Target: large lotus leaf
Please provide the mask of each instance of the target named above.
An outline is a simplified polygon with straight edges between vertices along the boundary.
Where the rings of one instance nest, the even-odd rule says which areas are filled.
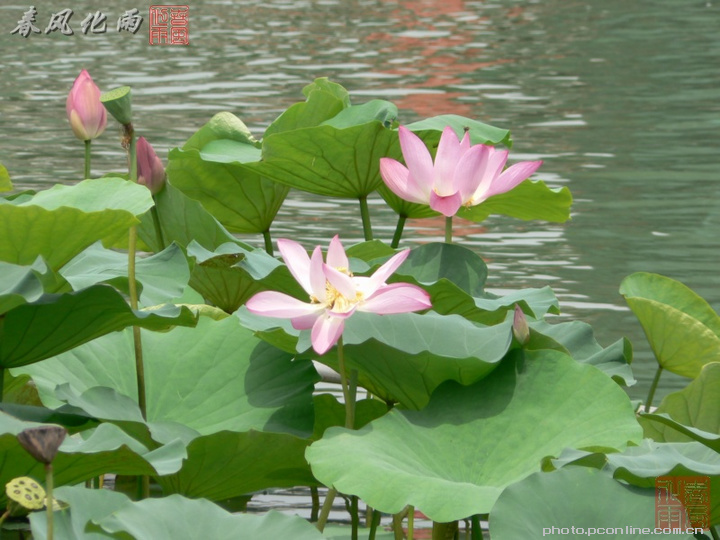
[[[670,278],[656,274],[641,272],[630,275],[622,281],[620,291],[639,320],[657,360],[663,368],[680,375],[695,378],[705,364],[720,361],[720,318],[705,300],[684,285]]]
[[[657,414],[667,414],[676,422],[688,427],[693,427],[711,433],[720,435],[720,361],[704,365],[698,377],[682,390],[667,395],[653,413]],[[646,436],[658,441],[669,442],[684,442],[690,440],[687,436],[669,426],[655,422],[642,421]]]
[[[245,493],[250,493],[271,487],[278,488],[317,484],[304,457],[304,452],[310,441],[289,434],[267,433],[251,430],[243,433],[223,431],[193,439],[187,446],[188,456],[179,472],[157,478],[165,494],[178,493],[194,498],[201,497],[213,500],[224,500]]]
[[[255,145],[257,142],[247,127],[241,120],[231,113],[225,111],[215,114],[207,123],[188,139],[181,149],[186,150],[195,150],[200,151],[209,143],[216,140],[230,140]]]
[[[102,240],[105,245],[111,245],[125,235],[130,227],[138,222],[137,216],[146,212],[152,205],[152,197],[145,187],[131,183],[119,178],[105,178],[101,180],[85,180],[73,186],[57,185],[30,198],[6,202],[0,199],[0,236],[5,239],[0,245],[0,260],[22,265],[31,265],[41,254],[51,269],[58,269],[78,253],[98,240]]]
[[[478,205],[469,207],[462,207],[456,215],[461,218],[476,222],[481,222],[491,215],[500,214],[524,220],[541,220],[558,223],[563,223],[570,219],[570,209],[572,202],[572,195],[567,187],[551,189],[542,181],[534,181],[526,180],[510,191],[493,196]]]
[[[397,108],[393,103],[383,100],[375,99],[360,105],[347,107],[331,118],[323,122],[323,125],[328,125],[340,129],[366,123],[375,120],[380,121],[385,127],[390,128],[397,118],[398,112]]]
[[[142,288],[139,299],[141,305],[148,306],[158,305],[180,297],[188,283],[190,276],[187,259],[181,249],[177,245],[173,244],[159,253],[148,257],[136,259],[136,278]],[[101,243],[96,243],[82,252],[61,269],[60,274],[70,283],[74,290],[82,289],[99,283],[108,282],[124,290],[128,289],[128,254],[102,248]]]
[[[434,154],[443,131],[448,126],[452,127],[458,137],[463,137],[465,132],[469,132],[471,144],[503,144],[509,147],[512,143],[509,130],[488,125],[475,120],[452,114],[445,114],[425,119],[405,126],[421,138]]]
[[[198,202],[188,197],[169,183],[154,197],[165,244],[174,242],[184,248],[194,240],[207,249],[212,250],[225,243],[232,242],[243,245],[236,239]],[[138,227],[138,236],[153,252],[158,252],[165,248],[158,243],[151,213],[147,212],[142,218],[141,223]]]
[[[447,522],[490,511],[503,489],[538,470],[544,457],[558,454],[567,447],[608,450],[625,448],[627,443],[641,440],[641,430],[635,419],[629,399],[619,387],[594,367],[578,363],[562,353],[547,350],[513,355],[482,381],[465,387],[451,381],[438,388],[425,409],[418,411],[394,410],[357,431],[330,428],[322,439],[309,447],[306,456],[317,479],[347,494],[358,495],[372,507],[387,513],[396,513],[410,503],[434,521]]]
[[[549,473],[536,473],[509,487],[501,494],[490,516],[490,534],[494,540],[517,540],[523,538],[577,538],[593,535],[601,535],[605,538],[620,539],[645,539],[654,533],[656,512],[655,503],[655,490],[623,485],[602,472],[592,468],[578,467],[568,467]],[[666,533],[661,537],[692,540],[693,534],[678,534]]]
[[[381,157],[398,154],[399,142],[397,133],[386,128],[382,122],[377,120],[342,129],[326,125],[281,132],[263,138],[262,161],[245,165],[261,175],[285,185],[320,195],[342,198],[363,198],[375,190],[382,182],[379,170],[379,161]]]
[[[0,162],[0,192],[13,191],[13,186],[10,177],[6,168]]]
[[[264,178],[259,174],[243,166],[244,162],[260,160],[260,150],[249,144],[227,139],[209,142],[201,151],[175,149],[170,152],[167,170],[168,178],[174,187],[180,190],[189,197],[200,202],[209,212],[231,232],[244,233],[257,233],[268,231],[289,190],[288,186]]]
[[[57,499],[69,505],[67,510],[54,513],[54,539],[59,540],[90,540],[106,538],[165,539],[193,539],[208,536],[215,539],[249,540],[259,538],[289,538],[307,540],[324,538],[311,524],[300,518],[273,512],[263,516],[247,514],[231,514],[207,500],[190,500],[177,495],[160,499],[148,499],[134,503],[123,494],[104,490],[92,490],[77,486],[58,488],[55,493]],[[45,540],[47,524],[44,511],[30,515],[33,537],[39,540]]]
[[[682,443],[658,443],[645,438],[642,445],[637,447],[628,447],[622,454],[608,454],[606,469],[611,470],[615,478],[643,488],[654,488],[657,476],[710,476],[710,490],[709,497],[711,508],[710,520],[714,524],[720,523],[720,458],[719,453],[698,442]]]
[[[619,383],[630,386],[636,383],[630,365],[632,358],[632,348],[629,342],[624,337],[605,349],[595,340],[592,327],[586,323],[579,321],[574,321],[556,324],[550,324],[544,321],[530,322],[531,334],[531,339],[527,346],[529,349],[557,348],[554,343],[549,343],[543,338],[548,338],[561,345],[563,350],[578,361],[594,365],[613,378]]]
[[[32,302],[40,298],[44,291],[43,284],[38,274],[43,271],[44,263],[40,257],[35,264],[28,266],[17,265],[0,261],[0,315],[19,305]]]
[[[292,105],[268,126],[264,134],[265,138],[277,133],[290,131],[317,126],[332,118],[350,104],[348,92],[341,86],[326,79],[317,79],[303,89],[303,93],[306,97],[306,101]]]
[[[171,474],[179,469],[186,454],[184,445],[177,441],[158,449],[152,451],[114,425],[102,424],[96,428],[90,429],[66,438],[54,460],[54,476],[56,485],[73,484],[106,473],[142,475]],[[25,429],[43,425],[33,422],[22,421],[0,411],[0,449],[3,459],[0,463],[0,484],[4,485],[13,478],[20,476],[30,476],[40,479],[44,478],[44,467],[31,456],[18,442],[16,435]],[[5,505],[5,492],[0,493],[0,504]]]
[[[144,311],[133,311],[118,290],[106,285],[96,285],[80,291],[58,295],[45,294],[35,302],[18,306],[4,314],[0,328],[0,366],[5,368],[23,366],[61,353],[105,334],[133,326],[162,331],[173,325],[195,326],[196,318],[188,308],[169,305],[156,309]]]
[[[245,431],[252,429],[306,435],[312,432],[312,391],[317,375],[310,362],[292,362],[290,356],[266,344],[241,327],[233,316],[219,321],[203,317],[195,328],[176,328],[166,333],[142,332],[142,339],[145,368],[148,422],[177,422],[205,435],[224,430]],[[60,404],[54,397],[56,386],[63,382],[68,384],[64,391],[80,396],[99,387],[113,389],[128,399],[136,400],[136,390],[132,333],[128,331],[108,335],[41,363],[23,368],[21,372],[30,374],[35,381],[43,401],[51,405]],[[130,420],[137,417],[127,416],[132,408],[124,403],[114,407],[108,398],[105,410],[95,410],[91,413],[100,418]],[[97,399],[96,406],[103,407],[103,400]]]
[[[411,313],[385,316],[360,312],[347,319],[343,336],[346,368],[359,370],[359,384],[384,400],[400,402],[403,406],[418,409],[426,405],[433,390],[444,381],[454,380],[468,385],[485,376],[495,368],[508,351],[512,341],[511,320],[491,327],[480,326],[455,315],[444,316],[431,312],[422,315]],[[258,332],[263,338],[285,350],[296,350],[304,356],[315,356],[310,347],[309,331],[295,331],[287,321],[252,315],[244,307],[236,313],[244,326]],[[336,348],[317,359],[334,369],[338,369],[337,352]]]
[[[195,258],[196,263],[193,268],[189,284],[207,300],[227,313],[234,312],[258,291],[271,289],[295,296],[303,295],[303,290],[285,266],[262,250],[248,250],[234,243],[224,244],[212,252],[193,242],[187,246],[188,256]]]

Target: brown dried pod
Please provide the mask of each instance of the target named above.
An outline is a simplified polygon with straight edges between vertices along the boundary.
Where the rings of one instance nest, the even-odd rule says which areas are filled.
[[[25,450],[33,456],[38,461],[46,465],[50,464],[53,460],[59,448],[67,434],[67,430],[63,427],[59,426],[48,425],[34,428],[29,428],[24,430],[17,435],[18,440]]]

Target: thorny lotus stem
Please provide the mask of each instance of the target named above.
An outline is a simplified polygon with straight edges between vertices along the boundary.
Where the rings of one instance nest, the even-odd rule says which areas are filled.
[[[373,236],[368,207],[367,200],[367,196],[360,196],[359,199],[361,215],[363,227],[364,237],[365,241],[373,240]]]
[[[451,244],[452,242],[452,216],[445,218],[445,242]]]
[[[84,164],[84,179],[90,178],[91,162],[91,142],[93,142],[89,139],[84,141],[85,145]]]
[[[327,493],[320,515],[316,524],[318,531],[322,533],[327,522],[332,506],[334,500],[337,494],[337,490],[330,488]]]
[[[348,429],[354,429],[355,400],[355,391],[357,383],[357,370],[352,370],[349,384],[346,370],[342,335],[338,340],[337,347],[339,370],[345,406],[346,415],[345,418],[345,427]],[[334,488],[330,488],[327,493],[320,515],[316,524],[316,528],[322,533],[328,519],[332,504],[338,492]]]
[[[414,532],[414,513],[415,511],[414,506],[410,505],[408,507],[408,517],[407,515],[408,523],[407,540],[413,540]]]
[[[484,536],[482,530],[480,520],[480,515],[476,514],[471,517],[472,528],[471,526],[471,540],[483,540]]]
[[[394,249],[398,247],[400,240],[402,236],[405,223],[408,217],[404,215],[399,215],[398,220],[393,238],[390,246]]]
[[[147,414],[144,365],[140,326],[132,326],[136,368],[136,379],[138,394],[138,403],[143,419],[147,420]],[[138,297],[135,268],[136,260],[137,232],[136,226],[132,226],[129,231],[128,248],[128,274],[130,305],[133,312],[138,310]],[[131,181],[137,183],[137,164],[136,141],[132,124],[123,126],[125,137],[129,138],[129,165]],[[140,484],[139,488],[141,500],[149,497],[149,477],[142,475],[139,479]]]
[[[457,520],[452,522],[445,523],[437,522],[433,522],[432,536],[432,540],[451,540],[454,536],[458,529],[458,524]]]
[[[157,204],[157,200],[155,195],[153,195],[153,199],[155,203],[151,210],[152,217],[153,219],[153,223],[156,235],[156,240],[158,244],[158,252],[164,250],[166,246],[163,236],[162,231]]]
[[[376,532],[381,520],[381,513],[377,510],[373,510],[372,514],[372,518],[370,526],[370,530],[368,540],[376,540]]]
[[[267,231],[263,231],[264,245],[266,251],[270,256],[274,256],[274,252],[273,247],[271,235],[269,230],[265,230]]]
[[[358,540],[359,517],[358,504],[358,496],[350,496],[350,504],[351,526],[351,540]]]
[[[52,463],[48,463],[45,465],[46,479],[46,498],[47,502],[46,506],[47,518],[47,540],[53,540],[54,534],[54,522],[53,524],[54,510],[53,485],[53,470]]]
[[[656,373],[650,388],[646,402],[644,407],[645,413],[650,412],[650,408],[652,405],[653,398],[659,382],[659,380],[663,370],[663,366],[658,366]]]

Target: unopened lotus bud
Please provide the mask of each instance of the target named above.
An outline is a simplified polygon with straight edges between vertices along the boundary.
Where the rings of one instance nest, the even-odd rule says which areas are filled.
[[[139,137],[136,144],[137,165],[138,183],[146,186],[151,192],[154,195],[161,191],[165,183],[165,171],[162,162],[155,152],[152,146],[148,143],[144,137]]]
[[[18,440],[25,450],[33,456],[38,461],[46,465],[50,464],[53,460],[59,448],[67,434],[67,430],[63,427],[59,426],[48,425],[34,428],[29,428],[24,430],[17,435]]]
[[[94,139],[103,133],[107,124],[107,116],[106,109],[100,101],[101,92],[86,70],[82,70],[80,74],[75,81],[66,101],[66,111],[72,130],[77,138],[84,141]]]
[[[513,324],[513,333],[518,342],[522,345],[525,345],[529,340],[530,336],[528,323],[525,314],[517,303],[515,306]]]

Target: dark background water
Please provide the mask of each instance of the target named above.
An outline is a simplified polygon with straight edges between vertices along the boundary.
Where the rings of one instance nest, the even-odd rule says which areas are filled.
[[[163,158],[216,113],[227,109],[241,118],[257,136],[287,106],[302,99],[302,86],[324,75],[348,88],[355,103],[381,97],[397,103],[404,123],[437,114],[455,113],[512,130],[515,142],[510,160],[543,159],[545,163],[536,176],[554,186],[569,186],[575,198],[572,222],[558,225],[494,217],[482,224],[457,223],[455,237],[484,256],[491,270],[489,286],[494,290],[551,285],[560,298],[564,317],[590,322],[604,346],[625,335],[634,343],[637,385],[629,391],[632,397],[645,397],[655,365],[641,329],[617,292],[623,277],[638,270],[662,273],[683,281],[720,309],[720,186],[718,170],[720,115],[720,4],[699,0],[375,1],[195,1],[190,4],[190,46],[149,46],[147,5],[136,3],[103,4],[86,0],[38,2],[37,26],[44,31],[52,13],[71,7],[74,36],[35,34],[26,39],[10,33],[29,5],[0,0],[0,157],[17,187],[46,187],[55,182],[75,182],[82,173],[82,148],[68,127],[64,109],[66,95],[81,68],[87,68],[103,91],[122,85],[133,86],[136,130],[153,144]],[[291,236],[307,243],[326,242],[337,231],[346,241],[361,240],[356,202],[330,200],[292,191],[273,228],[273,236]],[[123,168],[123,156],[112,125],[94,145],[93,175]],[[377,199],[370,202],[376,236],[390,239],[395,216]],[[135,6],[146,18],[137,35],[115,31],[116,17]],[[107,34],[81,35],[80,20],[98,9],[109,17]],[[441,239],[442,223],[430,220],[410,223],[406,238]],[[688,381],[665,374],[658,397]]]

